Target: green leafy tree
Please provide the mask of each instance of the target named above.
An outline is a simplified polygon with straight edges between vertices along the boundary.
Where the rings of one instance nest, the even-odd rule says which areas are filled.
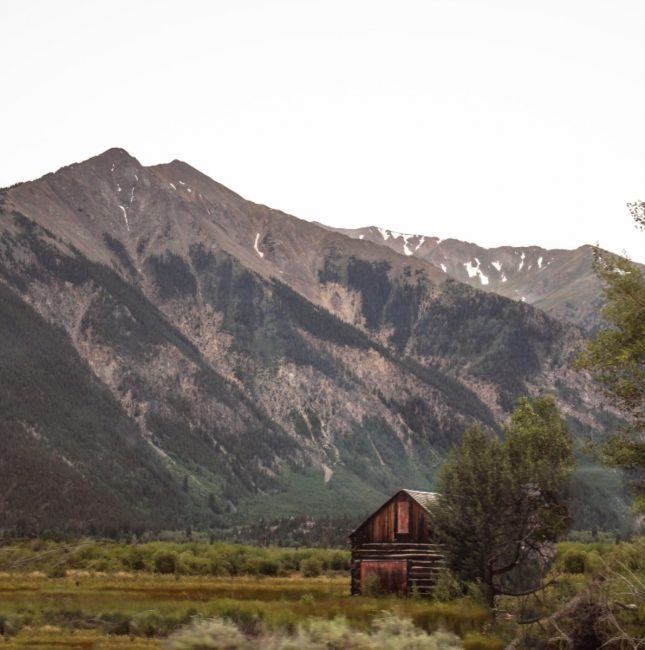
[[[441,468],[438,485],[440,495],[433,513],[434,530],[438,542],[444,544],[450,569],[464,582],[480,582],[491,607],[497,594],[516,594],[538,588],[552,558],[551,543],[568,527],[570,520],[566,507],[559,501],[558,494],[570,476],[574,464],[571,440],[565,423],[560,416],[552,397],[542,397],[532,401],[521,398],[506,428],[506,438],[502,442],[477,426],[465,431],[461,444],[453,450]]]
[[[609,464],[625,468],[632,476],[635,493],[634,509],[638,513],[645,513],[645,400],[645,277],[638,267],[629,260],[595,249],[594,269],[604,286],[605,306],[601,312],[608,325],[600,330],[595,339],[588,342],[584,351],[577,363],[578,368],[589,370],[610,402],[630,418],[630,425],[615,433],[603,449],[604,458]],[[628,204],[638,228],[645,229],[645,202]]]

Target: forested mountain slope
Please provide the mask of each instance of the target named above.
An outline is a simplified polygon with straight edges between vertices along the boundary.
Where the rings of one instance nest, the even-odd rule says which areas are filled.
[[[121,149],[0,192],[0,284],[3,380],[0,489],[17,496],[7,508],[3,528],[97,530],[139,529],[184,526],[216,527],[291,514],[360,514],[401,486],[429,487],[442,457],[468,424],[479,421],[495,435],[517,396],[547,391],[558,395],[561,407],[579,432],[604,429],[608,417],[588,382],[569,368],[581,340],[580,331],[524,303],[480,291],[450,279],[431,263],[340,234],[245,200],[184,163],[145,167]]]

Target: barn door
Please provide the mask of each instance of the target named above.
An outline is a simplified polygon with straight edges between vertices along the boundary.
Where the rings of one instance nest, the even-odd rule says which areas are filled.
[[[398,541],[409,541],[410,537],[410,503],[407,501],[397,501],[396,526],[395,539]]]
[[[368,594],[374,586],[381,593],[396,593],[401,596],[406,596],[408,592],[408,564],[407,560],[386,561],[374,560],[363,560],[361,563],[361,594]]]

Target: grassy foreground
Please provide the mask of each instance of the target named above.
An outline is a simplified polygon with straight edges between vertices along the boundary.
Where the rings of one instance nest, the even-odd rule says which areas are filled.
[[[461,637],[481,631],[491,620],[484,607],[468,603],[437,603],[414,599],[401,600],[394,598],[353,598],[348,595],[348,578],[346,574],[306,578],[299,575],[282,578],[235,577],[227,578],[174,576],[137,573],[100,574],[77,570],[62,578],[49,578],[40,572],[0,574],[0,629],[6,637],[0,648],[57,647],[64,641],[67,647],[92,648],[145,648],[162,647],[161,639],[196,619],[223,618],[235,623],[244,633],[254,636],[262,632],[294,632],[302,621],[313,618],[334,619],[345,618],[354,629],[368,630],[374,619],[387,610],[410,619],[423,630],[448,630]]]
[[[612,582],[610,566],[619,569],[634,582],[645,579],[645,546],[643,540],[630,545],[562,543],[553,570],[554,583],[536,599],[499,599],[496,618],[478,601],[476,590],[455,600],[444,591],[445,602],[411,598],[402,600],[390,597],[350,597],[346,552],[308,549],[271,549],[219,544],[180,544],[160,543],[136,545],[88,541],[72,544],[37,541],[6,543],[0,547],[0,650],[61,648],[101,650],[114,648],[188,650],[195,648],[274,648],[278,650],[293,648],[387,648],[500,650],[523,629],[532,634],[536,629],[517,625],[520,620],[539,611],[546,617],[597,583],[604,574],[611,577],[602,583],[603,598],[619,598],[629,608],[619,612],[620,622],[645,635],[645,604],[627,595],[620,577]],[[581,609],[569,617],[579,619]]]

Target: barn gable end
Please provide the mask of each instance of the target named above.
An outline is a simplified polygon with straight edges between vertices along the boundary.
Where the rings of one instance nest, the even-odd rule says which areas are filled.
[[[350,536],[352,548],[352,594],[362,594],[369,583],[371,589],[376,586],[383,592],[409,595],[414,592],[424,595],[430,595],[438,574],[443,564],[443,558],[437,545],[431,542],[430,506],[436,498],[435,493],[406,490],[400,490],[360,525]]]

